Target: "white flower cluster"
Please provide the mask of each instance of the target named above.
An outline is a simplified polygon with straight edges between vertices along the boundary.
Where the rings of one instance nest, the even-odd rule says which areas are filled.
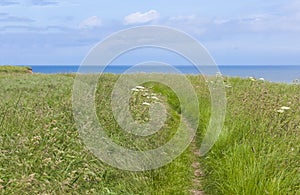
[[[151,99],[156,101],[160,101],[160,100],[157,96],[157,94],[153,93],[149,94],[147,89],[145,87],[141,86],[135,86],[135,87],[131,89],[131,91],[136,92],[145,92],[141,94],[144,98],[145,97],[151,101]],[[152,105],[148,102],[143,102],[142,105],[148,106]]]
[[[137,86],[133,88],[130,90],[136,92],[142,91],[145,91],[145,87],[141,86]]]
[[[275,111],[279,113],[284,113],[285,111],[290,110],[290,107],[284,106],[283,106],[279,109]]]
[[[293,82],[293,84],[298,85],[300,84],[299,79],[294,79]]]
[[[257,81],[255,78],[250,76],[250,77],[247,78],[250,79],[252,81]],[[263,78],[259,78],[258,81],[260,81],[264,82],[266,80]]]

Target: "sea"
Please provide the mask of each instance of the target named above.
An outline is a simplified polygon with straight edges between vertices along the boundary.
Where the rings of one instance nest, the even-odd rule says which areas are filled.
[[[272,82],[287,83],[291,83],[296,80],[300,80],[300,65],[239,65],[222,65],[218,67],[219,71],[222,75],[232,77],[239,77],[244,78],[253,77],[257,79],[262,78],[268,81]],[[80,65],[33,65],[32,68],[33,73],[55,74],[62,73],[77,73],[79,69]],[[133,66],[115,65],[110,65],[105,67],[103,71],[105,73],[122,74],[129,70]],[[180,73],[185,74],[201,74],[198,69],[194,66],[186,65],[177,65],[173,67]],[[165,67],[147,67],[140,70],[140,72],[152,72],[169,73]],[[90,68],[91,72],[95,70],[94,68]]]

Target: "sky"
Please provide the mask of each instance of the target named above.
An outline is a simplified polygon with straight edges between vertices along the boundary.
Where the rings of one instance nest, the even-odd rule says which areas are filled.
[[[183,1],[175,0],[171,1],[145,0],[112,0],[106,1],[98,0],[0,0],[0,64],[31,65],[79,65],[91,49],[98,43],[113,33],[130,28],[143,25],[157,25],[171,27],[186,32],[205,46],[218,65],[300,65],[300,0],[245,0],[241,1],[235,0],[222,1],[218,0],[187,0]],[[141,53],[136,61],[144,61]]]

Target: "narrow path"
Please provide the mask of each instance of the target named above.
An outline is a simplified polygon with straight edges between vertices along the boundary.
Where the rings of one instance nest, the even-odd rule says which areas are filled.
[[[194,155],[193,162],[191,165],[192,166],[194,170],[193,181],[193,189],[191,190],[190,191],[192,195],[204,195],[204,191],[202,191],[202,188],[200,178],[203,177],[203,172],[201,170],[200,163],[197,161],[200,156],[200,153],[198,148],[196,147],[195,138],[194,139],[191,144],[191,149]]]
[[[191,147],[191,151],[193,154],[191,167],[192,165],[194,173],[191,177],[193,178],[192,181],[192,189],[188,191],[193,195],[204,195],[204,192],[202,187],[200,178],[204,176],[203,171],[202,173],[200,162],[199,164],[200,151],[198,147],[197,149],[195,138],[196,140],[196,135],[193,139],[193,140],[190,145]],[[188,123],[186,119],[183,119],[188,128],[188,130],[191,130]]]

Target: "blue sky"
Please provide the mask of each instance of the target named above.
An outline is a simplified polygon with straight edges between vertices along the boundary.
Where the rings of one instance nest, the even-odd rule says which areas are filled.
[[[242,1],[192,0],[181,1],[135,0],[112,0],[108,1],[94,0],[0,0],[0,64],[18,64],[23,65],[52,64],[61,65],[80,64],[90,49],[96,44],[107,36],[119,30],[141,25],[164,25],[184,31],[199,40],[209,51],[217,63],[223,65],[300,65],[300,0],[246,0]]]

